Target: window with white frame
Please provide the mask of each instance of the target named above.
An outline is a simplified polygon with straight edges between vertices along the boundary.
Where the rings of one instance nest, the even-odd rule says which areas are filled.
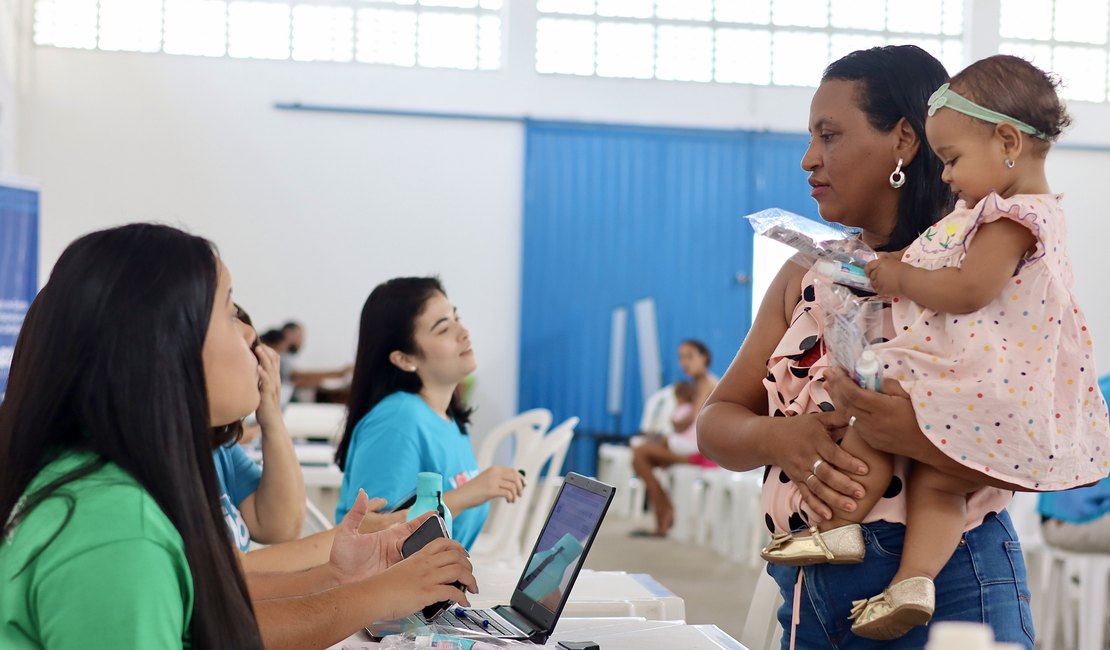
[[[1039,2],[1027,2],[1019,0],[1001,0],[1000,52],[1024,57],[1040,67],[1058,74],[1064,83],[1059,93],[1066,99],[1099,102],[1107,102],[1110,89],[1108,82],[1108,59],[1110,55],[1110,0],[1046,0]]]
[[[243,0],[35,0],[34,41],[37,45],[120,51],[153,52],[186,55],[307,61],[358,62],[405,66],[490,70],[502,67],[502,0],[305,0],[283,1]]]
[[[685,81],[814,86],[828,63],[852,51],[887,44],[917,44],[939,58],[950,71],[963,68],[963,0],[669,0],[538,0],[536,68],[540,73]]]

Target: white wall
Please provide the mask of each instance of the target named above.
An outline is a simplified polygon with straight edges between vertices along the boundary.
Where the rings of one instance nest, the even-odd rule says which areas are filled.
[[[31,48],[27,54],[19,171],[41,180],[43,217],[42,262],[44,277],[63,247],[82,232],[130,220],[157,219],[179,223],[216,241],[235,276],[237,296],[263,326],[296,317],[307,324],[309,340],[302,357],[303,365],[335,366],[348,362],[355,346],[358,311],[373,285],[394,275],[440,273],[472,331],[479,359],[476,430],[481,431],[515,411],[518,344],[523,147],[521,126],[507,123],[274,111],[277,101],[649,124],[804,131],[812,89],[694,84],[540,76],[531,71],[533,3],[513,3],[505,70],[493,73],[182,57]],[[1082,298],[1102,345],[1101,368],[1110,372],[1110,308],[1098,289],[1106,230],[1098,189],[1110,152],[1054,151],[1049,170],[1054,189],[1068,195],[1072,248]],[[1075,105],[1076,125],[1065,142],[1110,145],[1110,106]]]
[[[303,366],[339,366],[352,360],[361,305],[374,285],[395,275],[439,273],[472,332],[479,359],[477,424],[483,428],[511,415],[515,407],[520,273],[521,131],[518,125],[474,122],[465,124],[406,118],[372,118],[272,111],[277,86],[254,63],[120,55],[37,49],[26,105],[29,122],[23,149],[24,169],[42,182],[42,256],[43,278],[67,243],[82,233],[127,221],[159,220],[181,225],[216,242],[233,275],[235,295],[262,327],[294,317],[305,322],[308,338],[301,360]]]
[[[17,101],[21,58],[25,48],[23,11],[25,6],[22,0],[0,0],[0,174],[14,174],[16,170],[17,130],[19,106]]]

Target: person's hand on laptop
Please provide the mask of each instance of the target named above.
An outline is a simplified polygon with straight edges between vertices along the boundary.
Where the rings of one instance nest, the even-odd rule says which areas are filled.
[[[470,605],[465,593],[479,593],[468,554],[458,542],[445,538],[439,538],[430,542],[419,551],[399,562],[372,579],[381,582],[385,593],[391,594],[385,619],[397,619],[414,613],[431,604],[443,601],[449,601],[465,606]]]
[[[502,466],[493,466],[483,471],[477,476],[453,491],[463,500],[464,509],[480,505],[495,498],[502,497],[511,504],[523,493],[525,482],[524,478],[516,469]]]

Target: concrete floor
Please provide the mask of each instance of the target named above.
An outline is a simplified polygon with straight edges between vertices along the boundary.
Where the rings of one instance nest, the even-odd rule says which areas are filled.
[[[586,567],[597,570],[619,570],[631,573],[648,573],[666,588],[684,599],[687,624],[714,624],[735,638],[740,635],[758,576],[758,570],[723,557],[709,549],[664,539],[630,537],[629,533],[639,528],[645,528],[649,522],[607,517],[587,558]]]

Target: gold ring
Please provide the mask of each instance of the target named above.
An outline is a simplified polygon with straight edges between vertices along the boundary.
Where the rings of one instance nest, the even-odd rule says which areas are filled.
[[[808,481],[813,478],[817,478],[815,474],[811,473],[804,481],[808,488]]]

